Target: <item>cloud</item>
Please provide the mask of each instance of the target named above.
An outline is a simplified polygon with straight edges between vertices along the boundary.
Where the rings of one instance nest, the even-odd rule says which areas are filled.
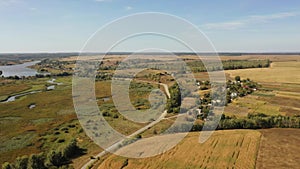
[[[273,20],[284,19],[284,18],[293,17],[299,15],[298,13],[292,12],[285,12],[281,13],[277,13],[268,15],[253,15],[243,18],[245,19],[231,21],[214,23],[208,23],[201,26],[201,27],[205,29],[226,30],[235,30],[246,27],[253,24],[261,23],[265,23],[269,22]]]
[[[134,8],[130,6],[126,6],[125,9],[126,10],[128,11],[133,9]]]
[[[18,3],[20,1],[18,0],[0,0],[0,5],[3,6],[7,6]]]
[[[280,13],[268,15],[254,15],[250,16],[250,19],[257,21],[267,21],[277,19],[281,19],[289,17],[297,16],[298,14],[294,12],[282,12],[284,13]]]
[[[209,23],[202,26],[206,29],[216,29],[229,30],[233,30],[238,29],[246,25],[245,24],[245,23],[241,21],[233,21],[231,22],[214,23]]]
[[[28,9],[31,11],[37,11],[37,8],[32,7]]]

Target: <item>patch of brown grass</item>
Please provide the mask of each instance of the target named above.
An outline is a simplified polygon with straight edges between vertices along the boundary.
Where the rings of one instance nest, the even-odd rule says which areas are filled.
[[[300,134],[299,129],[263,129],[265,130],[260,130],[262,134],[262,137],[260,145],[259,153],[258,154],[256,167],[262,169],[277,168],[275,169],[299,168],[300,164],[300,155],[299,151],[300,151],[299,145],[300,141]]]

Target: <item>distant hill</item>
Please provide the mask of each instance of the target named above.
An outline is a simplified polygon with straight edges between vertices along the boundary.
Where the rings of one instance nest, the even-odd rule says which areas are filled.
[[[84,55],[102,55],[106,53],[86,53],[71,52],[69,53],[0,53],[0,60],[26,60],[50,58],[61,58],[73,56]],[[231,52],[233,53],[227,52],[221,52],[217,55],[224,56],[232,56],[253,55],[300,55],[300,53],[294,52],[296,53],[288,53],[284,52],[280,53],[247,53]],[[153,55],[168,55],[172,53],[166,53],[152,52],[144,53],[124,52],[111,52],[105,54],[108,55],[130,55],[134,54]],[[171,54],[182,55],[196,55],[196,54],[196,53],[182,52],[174,52]],[[211,55],[215,53],[198,53],[197,54],[201,55]]]

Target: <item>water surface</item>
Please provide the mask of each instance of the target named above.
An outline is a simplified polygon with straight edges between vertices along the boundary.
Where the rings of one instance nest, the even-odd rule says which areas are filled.
[[[19,77],[23,76],[27,77],[30,76],[34,76],[39,73],[34,69],[29,68],[27,67],[32,66],[40,62],[41,61],[34,61],[30,62],[26,62],[22,64],[13,65],[5,66],[0,66],[0,71],[3,71],[2,76],[6,77],[13,76],[19,76]]]

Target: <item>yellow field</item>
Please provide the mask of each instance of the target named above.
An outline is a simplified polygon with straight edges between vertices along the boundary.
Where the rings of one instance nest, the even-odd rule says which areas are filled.
[[[139,168],[148,169],[155,169],[159,168],[170,169],[175,169],[213,168],[255,168],[255,162],[259,144],[260,136],[261,136],[260,132],[253,130],[230,130],[226,131],[216,131],[208,141],[203,144],[199,144],[199,133],[189,133],[177,146],[163,154],[154,157],[142,159],[128,159],[128,165],[123,165],[127,158],[112,155],[102,162],[98,168],[100,169],[121,168],[128,168],[141,169]],[[153,137],[148,139],[151,143],[151,139],[156,139]],[[134,144],[138,144],[139,141],[129,146],[134,146]],[[148,141],[144,141],[145,147]],[[164,137],[169,137],[168,135]]]
[[[276,62],[272,63],[270,68],[261,68],[249,69],[231,70],[227,70],[226,73],[230,74],[231,77],[240,76],[243,78],[249,78],[255,81],[260,82],[284,83],[300,83],[300,63],[299,61],[296,61],[292,62]]]

